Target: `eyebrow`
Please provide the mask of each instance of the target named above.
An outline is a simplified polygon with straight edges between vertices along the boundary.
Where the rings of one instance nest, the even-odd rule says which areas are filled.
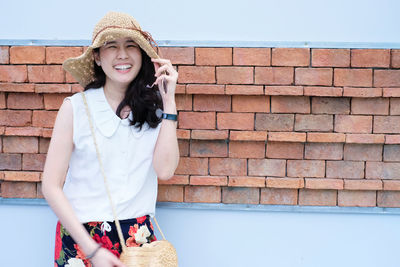
[[[106,42],[104,45],[114,44],[118,43],[115,41],[108,41],[110,42]],[[126,43],[132,43],[137,44],[132,40],[127,40]]]

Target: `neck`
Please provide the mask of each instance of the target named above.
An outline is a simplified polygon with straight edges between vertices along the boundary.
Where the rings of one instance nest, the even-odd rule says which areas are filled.
[[[126,90],[127,90],[127,86],[120,86],[107,82],[106,83],[104,86],[104,93],[106,97],[106,98],[113,110],[115,112],[118,106],[122,101],[124,99]]]

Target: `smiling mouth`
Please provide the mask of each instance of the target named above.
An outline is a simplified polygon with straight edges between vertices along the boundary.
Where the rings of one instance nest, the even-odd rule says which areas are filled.
[[[127,70],[133,67],[131,66],[133,65],[127,64],[125,65],[118,65],[113,67],[117,70]]]

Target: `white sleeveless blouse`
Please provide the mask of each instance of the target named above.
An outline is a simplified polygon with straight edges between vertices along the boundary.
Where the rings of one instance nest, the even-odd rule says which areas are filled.
[[[128,219],[147,215],[154,216],[157,193],[157,179],[152,160],[153,153],[160,129],[161,123],[155,128],[150,128],[146,122],[140,131],[135,127],[129,125],[132,115],[132,111],[127,119],[121,119],[114,113],[105,96],[103,88],[89,89],[85,93],[94,125],[96,137],[102,160],[103,165],[108,181],[113,200],[119,219]],[[100,169],[83,100],[79,92],[67,98],[72,102],[73,112],[73,142],[74,146],[63,190],[79,219],[83,223],[93,221],[114,221],[111,208]]]

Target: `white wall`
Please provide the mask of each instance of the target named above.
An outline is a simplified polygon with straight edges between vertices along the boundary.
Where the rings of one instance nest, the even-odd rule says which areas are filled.
[[[149,1],[117,0],[103,0],[91,1],[71,0],[67,1],[53,0],[32,1],[28,0],[1,1],[0,30],[0,39],[53,39],[86,40],[91,39],[92,30],[96,22],[109,10],[124,11],[134,16],[142,25],[143,29],[151,32],[156,40],[225,41],[338,42],[400,43],[400,36],[398,28],[400,24],[400,17],[397,13],[400,9],[400,1],[394,0],[281,0],[204,0],[200,1],[156,0]]]
[[[271,206],[265,209],[234,210],[233,205],[174,205],[163,205],[157,209],[157,218],[165,235],[176,247],[178,252],[180,267],[233,267],[240,266],[313,267],[361,266],[366,267],[399,267],[398,245],[400,238],[400,212],[396,209],[390,214],[385,214],[385,209],[361,208],[349,208],[287,207]],[[4,202],[0,204],[0,266],[25,267],[25,266],[40,267],[53,266],[56,217],[46,205],[29,204],[25,203],[11,205]]]

